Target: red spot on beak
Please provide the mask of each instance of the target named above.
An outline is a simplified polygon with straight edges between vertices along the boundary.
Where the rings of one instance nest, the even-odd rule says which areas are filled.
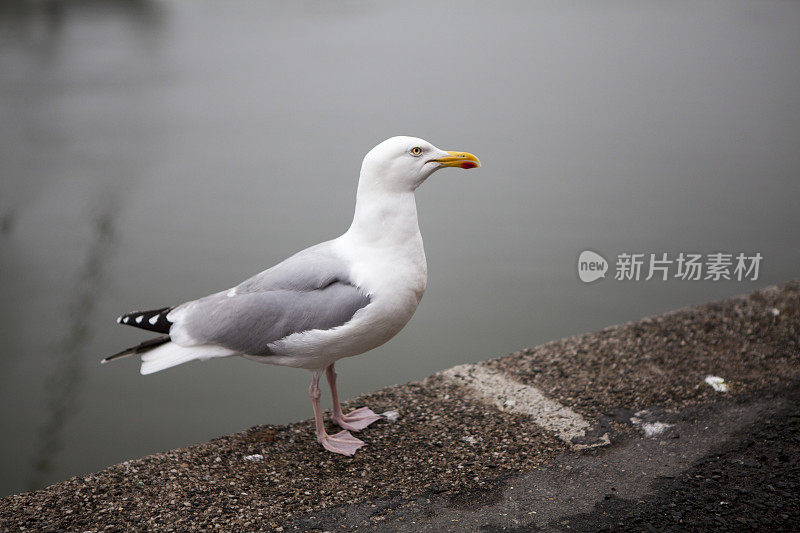
[[[465,161],[460,164],[461,169],[469,169],[477,167],[477,163],[470,161]]]

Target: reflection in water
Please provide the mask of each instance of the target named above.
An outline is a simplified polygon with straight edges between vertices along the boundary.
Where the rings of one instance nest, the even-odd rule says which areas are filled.
[[[47,0],[36,2],[25,0],[4,0],[0,5],[0,43],[6,42],[24,46],[27,51],[38,55],[39,59],[48,62],[56,60],[60,51],[62,34],[70,21],[108,15],[119,17],[144,37],[151,36],[160,26],[163,19],[161,9],[156,2],[148,0],[117,0],[101,1],[85,0],[81,1]]]
[[[17,38],[23,35],[33,35],[40,30],[51,35],[57,35],[71,15],[79,13],[82,18],[97,13],[107,13],[131,22],[139,28],[154,28],[159,25],[162,19],[161,9],[157,2],[149,0],[46,0],[35,2],[28,0],[4,0],[0,5],[0,26],[7,32],[14,32],[12,36]]]
[[[16,216],[14,211],[10,211],[3,214],[0,220],[0,233],[3,237],[7,237],[11,235],[16,221]]]
[[[74,125],[65,120],[64,111],[53,104],[70,94],[70,90],[85,82],[84,90],[93,88],[84,69],[93,63],[81,63],[81,41],[92,33],[110,24],[122,24],[114,30],[114,45],[129,51],[134,59],[154,55],[164,23],[163,5],[150,0],[69,1],[59,0],[5,0],[0,3],[0,95],[4,100],[0,112],[0,160],[4,161],[3,178],[0,182],[0,235],[7,238],[15,229],[17,220],[24,218],[26,208],[52,184],[64,169],[48,166],[50,162],[65,154],[74,143]],[[106,82],[114,81],[116,73],[101,77]],[[121,45],[129,35],[131,43]],[[101,47],[90,47],[96,51]]]
[[[13,0],[0,3],[0,32],[3,36],[2,41],[14,44],[18,48],[21,43],[27,52],[38,55],[40,59],[48,59],[53,57],[53,53],[57,50],[64,22],[64,2],[52,0],[41,2],[33,2],[22,0]]]
[[[48,339],[40,339],[53,348],[44,388],[44,413],[37,418],[30,469],[18,469],[17,486],[25,484],[33,490],[52,480],[53,472],[61,469],[57,461],[65,437],[83,399],[88,345],[96,333],[91,321],[104,295],[105,270],[117,239],[117,217],[124,191],[130,187],[136,173],[126,170],[117,146],[106,142],[114,136],[86,137],[92,123],[101,125],[115,120],[115,113],[136,103],[125,90],[128,79],[146,70],[134,68],[156,53],[164,18],[163,5],[149,0],[77,1],[43,0],[38,2],[14,0],[0,2],[0,93],[4,101],[0,111],[0,160],[4,160],[4,176],[0,183],[0,245],[22,265],[32,250],[42,250],[38,240],[42,228],[48,226],[38,209],[47,204],[47,193],[57,188],[63,178],[89,186],[97,207],[87,247],[80,251],[62,249],[58,252],[65,260],[62,266],[55,260],[59,272],[67,270],[75,256],[76,272],[60,286],[35,283],[57,293],[53,301],[66,297],[66,308],[60,310],[65,319],[58,327],[51,325]],[[0,362],[9,366],[17,358],[35,355],[25,351],[24,331],[11,325],[2,347],[14,348],[16,334],[21,350],[14,350]],[[82,196],[68,191],[56,208],[48,207],[46,217],[72,212],[72,201]],[[101,72],[96,54],[107,54],[111,65],[124,67]],[[25,294],[16,275],[3,280],[18,287],[12,294]],[[120,98],[124,106],[102,105],[110,94]],[[107,198],[93,191],[106,189],[110,183],[114,191]],[[90,99],[89,113],[75,112]],[[28,301],[25,315],[29,317],[35,305]],[[49,297],[38,300],[48,309]],[[51,270],[45,268],[37,274],[46,276]],[[121,174],[129,179],[112,180]],[[98,89],[103,96],[93,100]]]
[[[104,270],[109,264],[109,257],[116,243],[116,218],[118,210],[116,201],[107,202],[103,209],[93,220],[93,235],[84,263],[74,284],[74,293],[65,311],[66,316],[71,317],[66,338],[60,343],[61,348],[46,380],[46,418],[38,433],[36,447],[33,457],[33,474],[27,485],[31,490],[42,487],[44,478],[52,471],[56,455],[61,449],[64,430],[69,420],[78,410],[78,398],[85,371],[85,349],[93,335],[93,316],[104,280]]]

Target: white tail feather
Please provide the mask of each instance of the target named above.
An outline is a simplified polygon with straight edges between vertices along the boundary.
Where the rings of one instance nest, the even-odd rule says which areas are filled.
[[[142,364],[140,370],[141,375],[147,375],[194,360],[206,360],[211,358],[235,355],[235,352],[228,349],[212,345],[202,345],[187,347],[181,346],[172,342],[168,342],[142,355]]]

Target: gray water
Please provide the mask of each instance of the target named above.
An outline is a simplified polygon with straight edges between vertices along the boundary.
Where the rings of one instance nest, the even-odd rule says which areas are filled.
[[[418,190],[418,206],[430,271],[428,290],[414,319],[393,341],[369,354],[339,362],[341,390],[347,397],[563,337],[796,278],[800,261],[800,2],[737,2],[557,2],[398,3],[132,2],[5,2],[0,5],[0,422],[0,494],[27,490],[122,461],[265,423],[278,424],[309,417],[308,372],[232,359],[193,363],[143,378],[134,359],[100,367],[99,358],[148,337],[113,321],[123,311],[170,305],[226,288],[307,246],[339,235],[350,223],[359,163],[367,150],[389,135],[422,136],[443,148],[475,152],[484,164],[478,171],[442,170]],[[620,252],[760,252],[764,258],[758,281],[614,281],[613,276],[585,285],[576,277],[576,256],[588,248],[612,261]]]

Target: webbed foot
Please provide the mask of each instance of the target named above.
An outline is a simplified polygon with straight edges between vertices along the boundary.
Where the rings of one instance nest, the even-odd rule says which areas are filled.
[[[351,412],[351,413],[338,417],[334,416],[333,418],[333,422],[346,430],[355,431],[359,431],[367,427],[374,422],[385,417],[382,416],[375,413],[367,407],[362,407]]]

